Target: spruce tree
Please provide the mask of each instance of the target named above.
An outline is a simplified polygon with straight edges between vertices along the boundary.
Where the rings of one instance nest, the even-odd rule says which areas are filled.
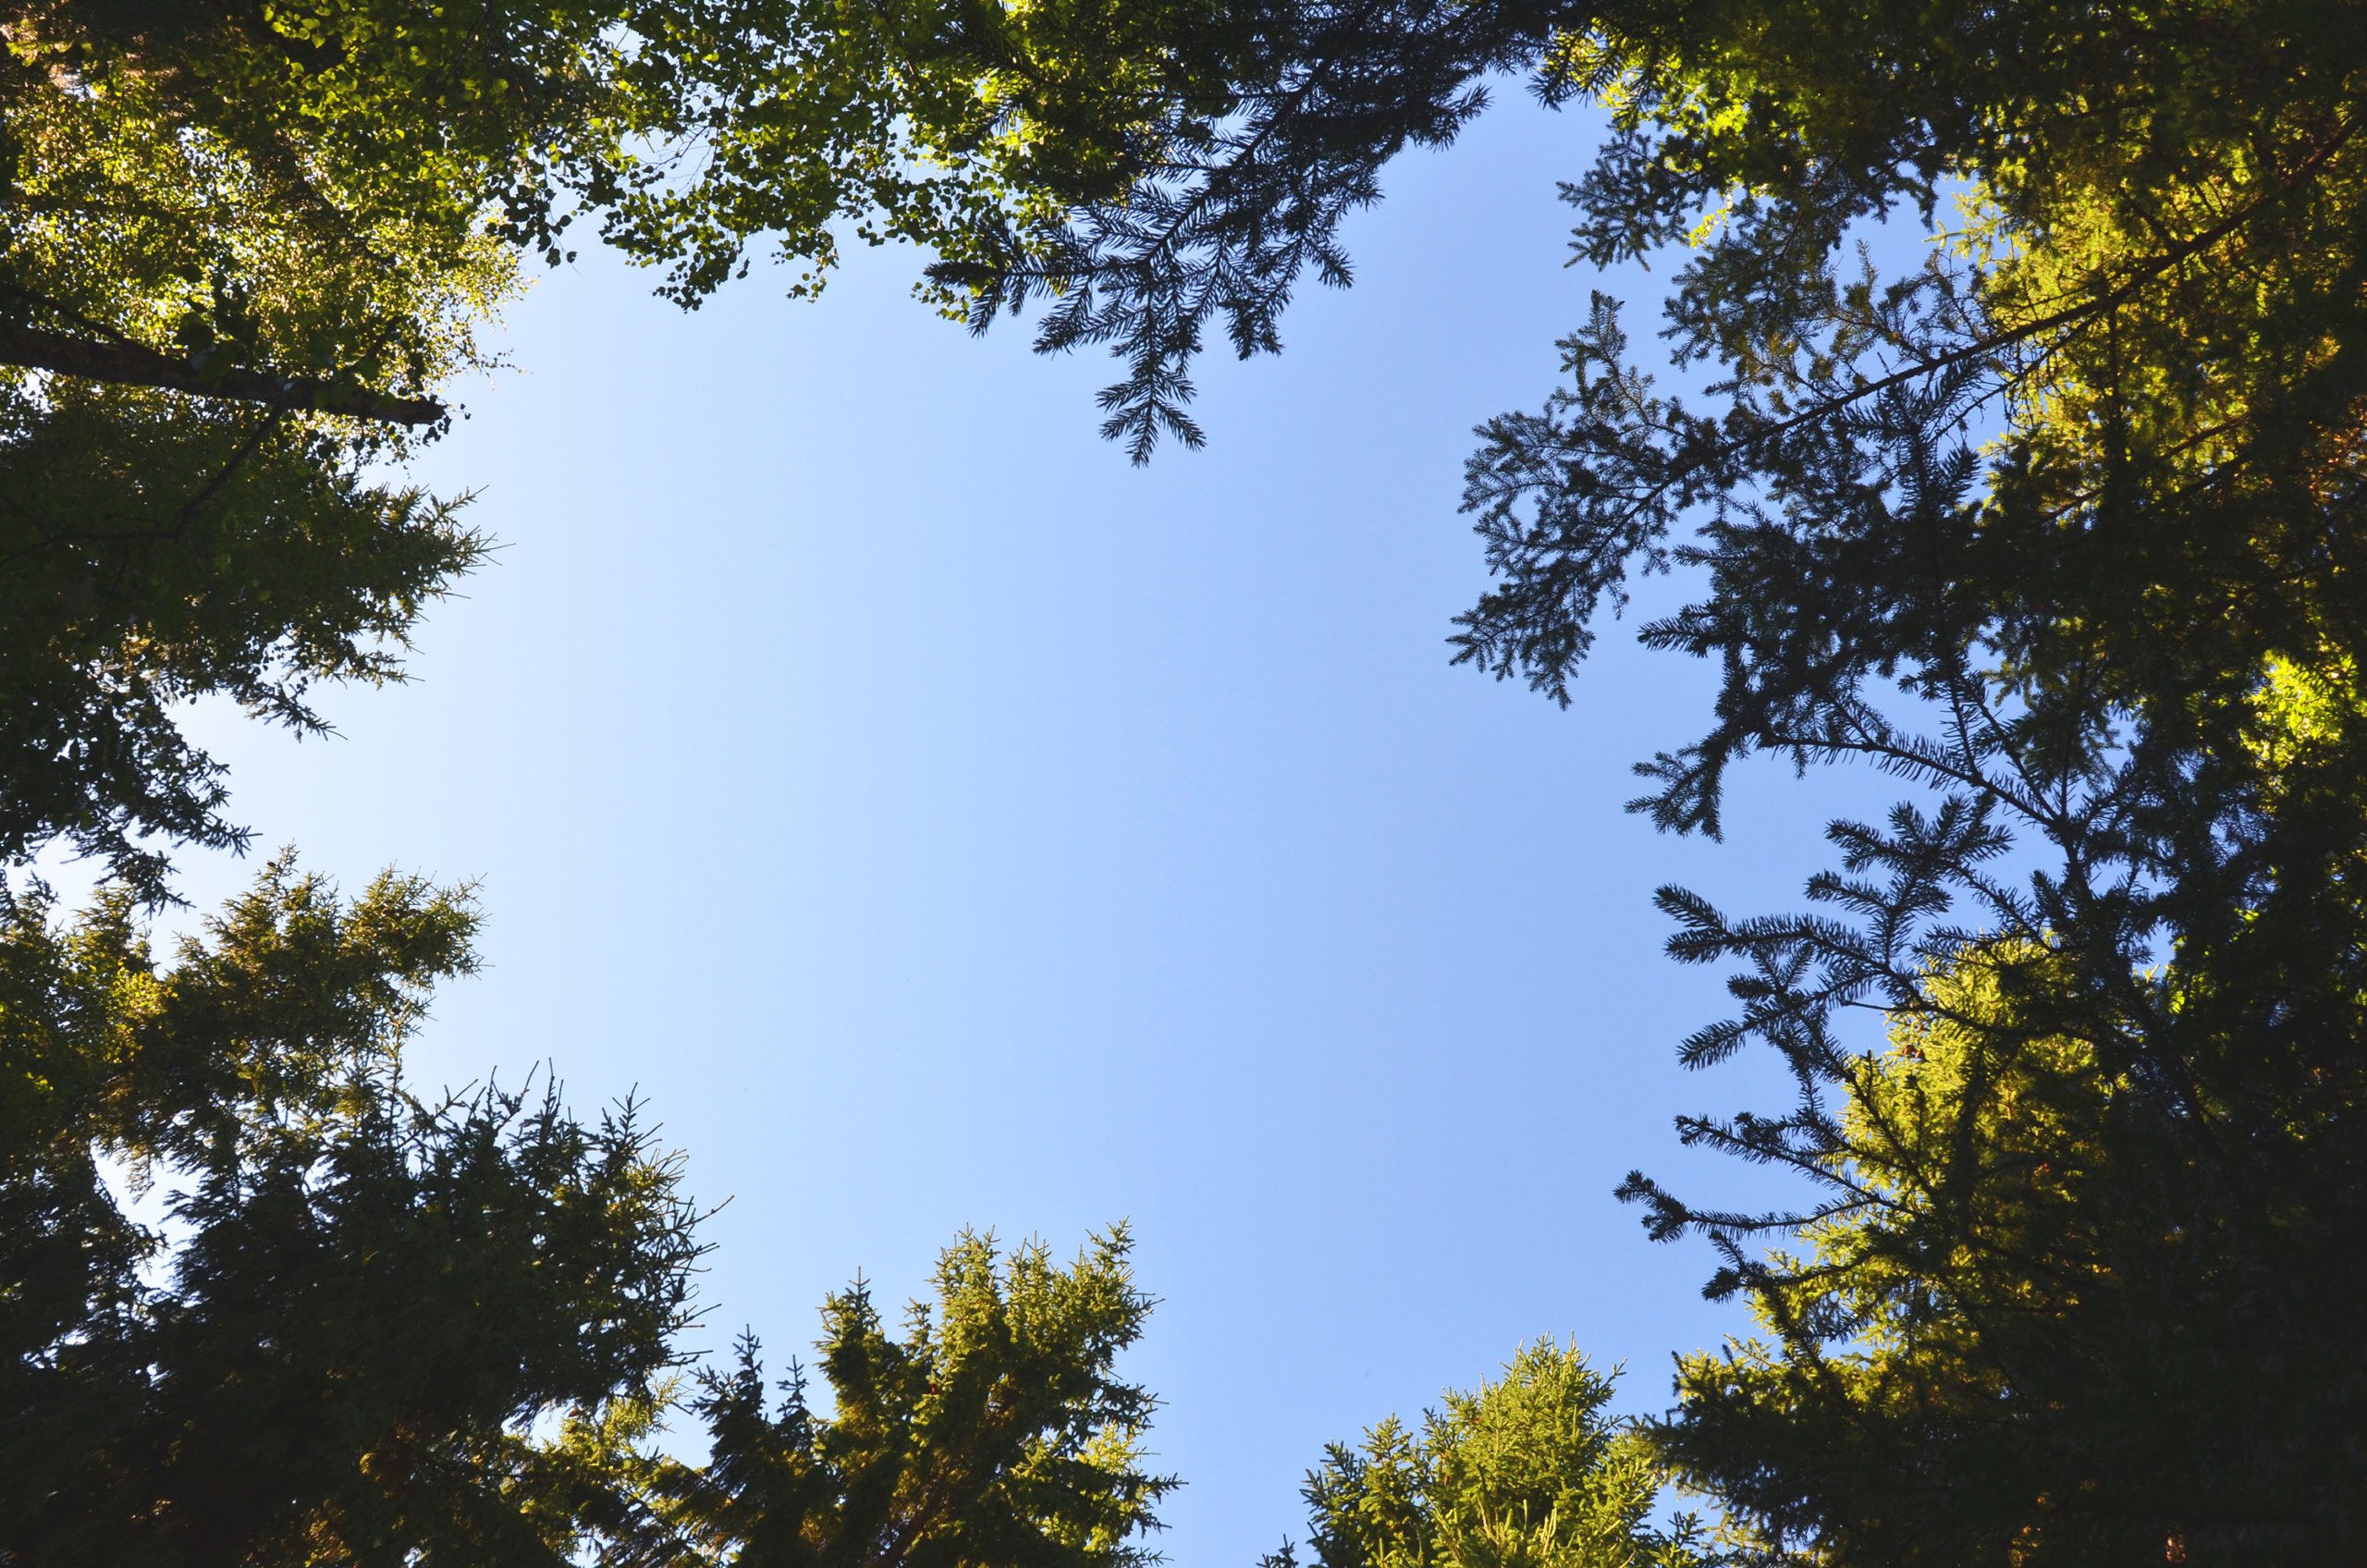
[[[421,1099],[407,1089],[399,1056],[436,980],[469,971],[474,913],[463,896],[390,875],[349,903],[282,858],[169,962],[159,962],[120,891],[69,925],[38,889],[0,908],[1,1264],[7,1343],[0,1372],[0,1543],[17,1562],[181,1564],[402,1560],[563,1562],[572,1549],[569,1476],[531,1432],[538,1418],[644,1399],[675,1361],[699,1245],[679,1168],[631,1106],[587,1126],[566,1114],[551,1085]],[[151,1190],[170,1198],[160,1217],[129,1206]]]
[[[1642,1430],[1606,1413],[1618,1373],[1599,1373],[1579,1351],[1546,1339],[1520,1348],[1497,1378],[1470,1390],[1446,1390],[1441,1408],[1425,1412],[1418,1434],[1392,1415],[1368,1429],[1357,1444],[1331,1443],[1301,1490],[1309,1509],[1307,1546],[1319,1568],[1697,1568],[1706,1562],[1702,1527],[1690,1513],[1655,1520],[1665,1474]],[[1264,1568],[1294,1568],[1298,1549],[1289,1541],[1261,1561]]]
[[[323,1562],[742,1563],[1140,1568],[1156,1504],[1176,1483],[1144,1468],[1141,1440],[1158,1402],[1114,1372],[1153,1305],[1134,1285],[1122,1227],[1062,1268],[1037,1243],[1001,1256],[988,1239],[967,1236],[940,1260],[936,1307],[890,1338],[861,1283],[827,1304],[820,1360],[836,1408],[815,1414],[793,1371],[787,1401],[771,1403],[751,1342],[724,1368],[701,1365],[690,1341],[701,1214],[683,1192],[684,1164],[630,1101],[588,1123],[568,1113],[553,1084],[423,1096],[400,1060],[437,981],[471,972],[476,913],[464,893],[389,874],[350,901],[283,857],[167,962],[158,959],[122,888],[69,922],[40,888],[0,901],[0,1559],[60,1567],[288,1568]],[[668,1421],[705,1427],[713,1455],[694,1466],[659,1446]]]
[[[2363,841],[2357,543],[2366,157],[2355,132],[2367,37],[2350,11],[2309,6],[1674,6],[1649,1],[1564,15],[1540,6],[1353,8],[1356,34],[1294,59],[1290,91],[1243,108],[1246,139],[1173,165],[976,282],[988,305],[1050,284],[1048,346],[1114,339],[1131,369],[1109,400],[1141,453],[1181,399],[1202,324],[1227,322],[1243,353],[1273,347],[1272,313],[1306,263],[1343,278],[1332,221],[1375,193],[1378,161],[1475,98],[1487,71],[1525,67],[1541,96],[1606,104],[1613,134],[1568,190],[1579,261],[1673,260],[1662,328],[1674,361],[1709,383],[1690,398],[1661,393],[1609,297],[1563,344],[1569,380],[1541,409],[1486,424],[1466,492],[1498,584],[1461,620],[1455,656],[1561,699],[1637,573],[1679,571],[1691,601],[1640,629],[1648,644],[1714,661],[1722,682],[1701,739],[1647,763],[1640,809],[1669,831],[1717,834],[1733,765],[1765,753],[1801,767],[1860,760],[1922,790],[1883,823],[1842,823],[1806,914],[1738,920],[1679,888],[1662,893],[1681,960],[1739,962],[1739,1015],[1685,1044],[1695,1066],[1772,1046],[1801,1087],[1789,1111],[1686,1119],[1682,1135],[1810,1179],[1819,1201],[1772,1214],[1700,1209],[1639,1174],[1625,1185],[1657,1235],[1704,1234],[1724,1259],[1711,1292],[1748,1297],[1772,1338],[1686,1369],[1665,1450],[1730,1506],[1748,1550],[1839,1562],[2327,1562],[2360,1552],[2367,1429],[2354,1377],[2367,1073],[2356,869]],[[1886,274],[1857,242],[1879,224],[1929,237],[1923,263]],[[1893,1051],[1847,1024],[1855,1011],[1884,1016]],[[1903,1122],[1900,1073],[1933,1099]]]

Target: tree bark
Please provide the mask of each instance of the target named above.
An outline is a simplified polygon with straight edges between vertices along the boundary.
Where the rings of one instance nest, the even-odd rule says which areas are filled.
[[[261,404],[290,411],[322,411],[409,426],[432,424],[447,417],[447,407],[433,399],[392,398],[362,388],[310,378],[287,377],[242,367],[202,371],[187,361],[132,342],[102,342],[0,323],[0,362],[117,384],[149,386]]]

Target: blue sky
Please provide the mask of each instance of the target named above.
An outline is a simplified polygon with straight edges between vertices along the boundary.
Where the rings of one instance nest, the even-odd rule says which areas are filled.
[[[432,485],[479,490],[473,518],[505,546],[425,627],[409,687],[330,696],[340,738],[300,743],[210,711],[200,727],[232,768],[240,818],[355,888],[385,864],[482,883],[487,971],[445,994],[411,1071],[431,1083],[555,1063],[578,1105],[644,1094],[717,1217],[706,1343],[752,1325],[781,1358],[811,1341],[820,1295],[860,1270],[900,1299],[963,1225],[1074,1247],[1091,1226],[1132,1219],[1144,1285],[1164,1301],[1131,1368],[1168,1402],[1152,1442],[1184,1479],[1162,1546],[1185,1568],[1243,1568],[1302,1523],[1294,1488],[1324,1442],[1488,1375],[1524,1338],[1559,1333],[1630,1369],[1626,1408],[1664,1405],[1670,1352],[1713,1343],[1740,1319],[1699,1299],[1704,1249],[1652,1246],[1609,1191],[1637,1164],[1702,1193],[1748,1196],[1752,1178],[1675,1149],[1674,1114],[1768,1103],[1777,1085],[1763,1067],[1684,1074],[1673,1045],[1720,1011],[1719,977],[1668,963],[1650,890],[1677,879],[1738,909],[1790,906],[1828,816],[1887,802],[1881,780],[1749,770],[1723,846],[1661,838],[1622,810],[1633,763],[1702,726],[1710,672],[1607,636],[1568,710],[1446,664],[1445,634],[1482,583],[1478,547],[1454,506],[1475,422],[1541,399],[1597,275],[1567,268],[1555,182],[1586,165],[1597,122],[1507,100],[1449,153],[1401,160],[1383,205],[1351,225],[1358,286],[1310,292],[1286,320],[1282,359],[1202,367],[1206,453],[1167,450],[1142,471],[1094,435],[1106,361],[1036,359],[1021,328],[975,341],[906,299],[912,255],[860,253],[819,304],[789,304],[759,275],[693,315],[648,298],[649,279],[596,256],[542,281],[509,320],[515,373],[468,393],[471,417],[418,468]],[[252,868],[195,860],[184,886],[209,902]],[[1648,312],[1665,273],[1609,283]]]

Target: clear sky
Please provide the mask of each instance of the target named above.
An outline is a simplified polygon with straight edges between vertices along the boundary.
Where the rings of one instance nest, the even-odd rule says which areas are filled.
[[[1673,1046],[1721,1010],[1719,976],[1670,964],[1650,890],[1679,879],[1735,908],[1790,907],[1826,817],[1888,800],[1879,781],[1749,770],[1723,847],[1666,839],[1621,811],[1634,762],[1703,728],[1709,671],[1608,636],[1569,710],[1446,664],[1445,635],[1483,579],[1456,496],[1476,421],[1541,398],[1598,276],[1564,266],[1566,217],[1552,183],[1586,166],[1597,123],[1506,101],[1450,153],[1401,160],[1383,205],[1351,225],[1358,286],[1309,292],[1286,320],[1282,359],[1202,366],[1206,453],[1167,449],[1144,471],[1094,434],[1107,361],[1036,359],[1022,326],[976,342],[905,298],[913,256],[863,252],[818,304],[791,304],[759,274],[690,316],[648,297],[649,279],[596,256],[543,280],[509,320],[516,374],[468,392],[471,416],[418,469],[427,484],[481,491],[472,515],[505,548],[426,624],[409,687],[330,696],[340,738],[300,744],[209,711],[200,728],[232,766],[239,816],[354,888],[385,864],[482,882],[487,971],[447,991],[411,1071],[431,1083],[554,1062],[580,1108],[639,1088],[712,1201],[709,1345],[750,1324],[780,1359],[810,1342],[821,1293],[862,1270],[899,1300],[963,1225],[1075,1247],[1090,1226],[1132,1219],[1144,1285],[1164,1301],[1130,1369],[1168,1401],[1152,1442],[1184,1480],[1163,1545],[1182,1568],[1242,1568],[1303,1523],[1294,1488],[1324,1442],[1488,1375],[1524,1338],[1558,1333],[1629,1369],[1627,1409],[1664,1405],[1670,1352],[1716,1342],[1740,1317],[1699,1300],[1706,1249],[1652,1246],[1609,1192],[1637,1164],[1699,1192],[1748,1195],[1751,1178],[1674,1147],[1674,1114],[1771,1103],[1764,1069],[1682,1073]],[[195,859],[183,885],[203,903],[244,880],[251,867]],[[1649,309],[1666,273],[1609,285]]]

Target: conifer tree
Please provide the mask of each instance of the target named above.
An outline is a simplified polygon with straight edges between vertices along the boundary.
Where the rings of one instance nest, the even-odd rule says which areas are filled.
[[[2367,1070],[2354,877],[2367,817],[2356,761],[2357,349],[2364,156],[2352,137],[2362,36],[2323,13],[2261,9],[2173,8],[2146,19],[2045,6],[1929,16],[1734,6],[1701,31],[1602,28],[1562,56],[1619,103],[1622,130],[1572,195],[1586,254],[1631,255],[1709,216],[1667,307],[1679,358],[1723,368],[1708,415],[1650,389],[1608,300],[1565,345],[1573,382],[1541,412],[1491,423],[1467,492],[1502,584],[1466,619],[1461,655],[1558,695],[1631,570],[1687,569],[1701,591],[1643,639],[1717,661],[1723,679],[1709,734],[1650,765],[1645,809],[1665,828],[1715,832],[1727,768],[1760,751],[1805,766],[1859,757],[1932,791],[1880,825],[1836,824],[1840,865],[1810,883],[1811,914],[1735,921],[1690,893],[1664,890],[1681,959],[1741,961],[1740,1016],[1686,1042],[1697,1066],[1759,1040],[1777,1049],[1801,1087],[1789,1114],[1687,1119],[1685,1137],[1809,1177],[1821,1195],[1800,1211],[1699,1209],[1638,1174],[1626,1184],[1658,1235],[1706,1234],[1725,1257],[1712,1292],[1748,1295],[1773,1337],[1727,1367],[1690,1363],[1667,1442],[1772,1550],[1847,1562],[2320,1562],[2358,1553],[2367,1460],[2350,1359]],[[1895,278],[1845,260],[1849,224],[1897,209],[1941,231],[1924,267]],[[1858,1008],[1886,1012],[1934,1107],[1903,1099],[1845,1021]]]
[[[975,1565],[1139,1568],[1156,1502],[1176,1483],[1142,1468],[1141,1439],[1157,1402],[1112,1370],[1152,1305],[1134,1285],[1122,1228],[1062,1268],[1037,1244],[1001,1257],[988,1240],[968,1236],[939,1265],[938,1310],[891,1340],[860,1284],[828,1304],[822,1359],[837,1408],[770,1407],[753,1350],[690,1388],[693,1274],[704,1252],[681,1164],[631,1103],[589,1124],[568,1114],[553,1086],[419,1096],[400,1069],[435,981],[470,971],[475,914],[465,895],[388,875],[350,902],[283,857],[168,962],[159,962],[120,888],[69,924],[40,888],[0,902],[0,1561],[69,1568],[276,1568],[325,1562]],[[651,1447],[665,1420],[688,1415],[709,1427],[714,1459],[695,1467]]]
[[[570,1549],[566,1476],[532,1439],[536,1418],[644,1397],[675,1359],[699,1246],[679,1169],[630,1107],[590,1126],[570,1118],[550,1088],[419,1099],[405,1089],[399,1054],[435,980],[468,971],[474,914],[462,896],[389,875],[349,904],[282,859],[167,965],[157,962],[120,892],[69,925],[39,890],[8,900],[0,935],[1,1274],[7,1343],[0,1372],[0,1547],[20,1562],[203,1564],[399,1559],[560,1562]],[[170,1198],[158,1219],[126,1206],[141,1190]]]
[[[1608,297],[1564,344],[1569,381],[1542,409],[1487,424],[1466,492],[1498,584],[1461,622],[1456,656],[1560,699],[1636,572],[1684,572],[1692,602],[1641,629],[1647,643],[1714,661],[1723,680],[1705,735],[1647,764],[1643,810],[1666,830],[1717,834],[1729,770],[1760,753],[1806,766],[1861,759],[1929,791],[1880,824],[1840,823],[1807,915],[1733,920],[1692,893],[1663,890],[1680,959],[1740,961],[1740,1016],[1686,1043],[1695,1066],[1770,1045],[1801,1085],[1789,1113],[1686,1119],[1684,1137],[1808,1177],[1823,1194],[1809,1207],[1760,1214],[1698,1208],[1639,1174],[1625,1185],[1658,1235],[1705,1234],[1724,1257],[1711,1292],[1750,1298],[1773,1337],[1729,1367],[1691,1362],[1663,1440],[1770,1555],[1834,1562],[2328,1562],[2359,1555],[2367,1460],[2354,1358],[2367,1059],[2357,870],[2366,827],[2357,594],[2367,156],[2356,130],[2367,34],[2350,10],[2292,5],[1849,6],[1640,2],[1564,16],[1539,6],[1410,7],[1396,30],[1294,62],[1303,90],[1243,114],[1249,137],[1077,215],[1058,244],[980,276],[982,300],[1053,284],[1048,345],[1114,338],[1133,368],[1110,400],[1142,451],[1181,396],[1202,324],[1226,320],[1243,353],[1273,346],[1272,314],[1306,262],[1343,277],[1345,258],[1288,250],[1374,190],[1371,170],[1441,102],[1468,106],[1484,70],[1526,66],[1541,95],[1605,103],[1614,134],[1568,192],[1581,262],[1675,254],[1664,328],[1677,364],[1714,373],[1695,399],[1658,392]],[[1846,1021],[1883,1013],[1933,1107],[1904,1124],[1894,1069]],[[1883,221],[1930,236],[1924,264],[1886,275],[1852,240]],[[1493,41],[1493,53],[1429,54],[1446,39]]]
[[[1309,1547],[1319,1568],[1694,1568],[1704,1562],[1699,1522],[1680,1513],[1664,1531],[1653,1520],[1662,1481],[1661,1464],[1642,1431],[1606,1414],[1617,1374],[1601,1375],[1576,1351],[1546,1339],[1520,1348],[1499,1378],[1472,1390],[1447,1390],[1441,1410],[1426,1411],[1418,1436],[1392,1415],[1353,1445],[1332,1442],[1302,1488],[1309,1511]],[[1298,1557],[1289,1541],[1263,1560],[1264,1568],[1292,1568]]]
[[[967,1233],[939,1257],[933,1303],[912,1303],[901,1340],[889,1336],[862,1280],[826,1302],[818,1363],[832,1398],[827,1413],[809,1404],[803,1370],[793,1361],[777,1401],[770,1398],[754,1339],[743,1338],[733,1366],[702,1370],[692,1407],[710,1432],[710,1455],[704,1466],[626,1452],[620,1490],[634,1501],[630,1521],[603,1540],[603,1561],[726,1563],[771,1568],[1147,1568],[1161,1560],[1137,1538],[1159,1526],[1154,1508],[1179,1482],[1144,1468],[1143,1440],[1158,1402],[1144,1389],[1115,1377],[1115,1359],[1138,1338],[1152,1304],[1132,1280],[1130,1234],[1122,1225],[1098,1236],[1065,1268],[1036,1241],[1002,1254],[990,1237]]]

